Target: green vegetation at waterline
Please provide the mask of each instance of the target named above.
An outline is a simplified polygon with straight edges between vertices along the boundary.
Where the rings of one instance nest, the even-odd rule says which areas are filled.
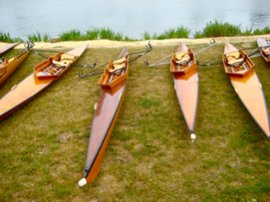
[[[0,42],[4,42],[8,43],[19,42],[24,41],[22,39],[18,38],[12,38],[9,33],[0,32]]]
[[[65,75],[28,104],[1,122],[0,131],[0,201],[61,201],[202,201],[270,201],[270,145],[235,93],[221,65],[198,68],[200,89],[196,130],[197,140],[192,144],[175,94],[172,77],[168,66],[148,68],[144,66],[144,59],[153,62],[170,54],[176,49],[177,45],[154,47],[153,51],[144,58],[130,65],[130,71],[125,99],[105,155],[99,175],[93,183],[81,188],[77,186],[78,180],[82,177],[85,163],[85,158],[89,136],[89,126],[93,118],[94,106],[98,99],[100,87],[97,83],[99,76],[90,78],[80,79],[75,73],[82,69],[75,66]],[[33,71],[33,66],[45,59],[32,53],[0,90],[0,98]],[[121,49],[107,48],[88,49],[76,64],[87,64],[95,58],[98,65],[116,57]],[[268,107],[270,107],[270,66],[260,57],[253,59],[256,65],[256,70],[266,96]],[[219,63],[224,46],[219,44],[196,57],[202,64],[208,62]],[[235,46],[250,51],[257,47],[256,43],[243,43]],[[203,45],[191,45],[191,50],[196,51]],[[45,55],[52,55],[56,52],[44,52]],[[140,49],[131,47],[130,52]],[[13,55],[17,50],[13,50],[8,54]]]
[[[244,30],[242,30],[240,25],[235,25],[225,22],[225,23],[217,21],[210,21],[210,22],[206,24],[202,31],[198,31],[194,34],[194,38],[201,38],[212,37],[231,36],[244,36],[255,35],[270,34],[270,28],[268,27],[267,27],[260,29],[256,29],[254,30],[251,28]]]
[[[270,27],[267,26],[267,27],[260,29],[256,29],[253,31],[253,35],[257,35],[270,34]]]
[[[191,30],[183,26],[166,30],[160,34],[145,32],[142,36],[144,40],[166,39],[179,38],[191,38],[189,37],[198,38],[214,37],[231,36],[242,36],[257,35],[270,34],[270,27],[266,27],[259,29],[248,28],[244,30],[242,30],[240,25],[236,25],[225,22],[214,21],[210,21],[201,31],[196,31],[192,37]],[[85,32],[81,32],[80,30],[73,29],[69,31],[63,33],[54,39],[51,39],[50,34],[43,34],[39,33],[33,34],[28,36],[28,40],[35,42],[43,42],[54,41],[52,42],[61,41],[75,41],[94,40],[105,39],[117,41],[136,41],[141,39],[136,39],[126,36],[119,32],[115,32],[109,28],[92,28]],[[12,38],[9,33],[0,33],[0,42],[6,42],[23,41],[19,38]]]
[[[202,32],[199,31],[195,33],[194,38],[212,37],[227,36],[237,36],[241,35],[242,31],[241,32],[240,26],[231,24],[229,23],[224,23],[216,21],[212,22],[207,23]]]
[[[32,42],[48,42],[50,39],[51,38],[50,35],[45,33],[46,34],[42,34],[38,32],[38,33],[30,35],[28,35],[28,40]]]
[[[108,28],[103,28],[99,29],[95,28],[87,31],[85,34],[81,32],[78,30],[71,30],[67,32],[65,32],[59,36],[59,40],[62,41],[72,41],[91,40],[106,39],[110,40],[121,41],[130,41],[134,40],[126,36],[124,36],[120,33],[119,32],[115,32]]]
[[[162,33],[158,35],[159,34],[154,34],[152,35],[147,32],[144,33],[144,38],[145,40],[156,39],[163,39],[180,38],[188,38],[190,34],[191,31],[189,29],[182,26],[174,29],[170,29],[165,31]]]

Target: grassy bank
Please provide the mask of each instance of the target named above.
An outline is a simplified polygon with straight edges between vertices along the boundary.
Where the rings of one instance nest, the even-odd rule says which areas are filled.
[[[244,36],[257,35],[270,34],[270,27],[266,27],[259,29],[247,28],[243,30],[240,25],[236,25],[225,22],[214,21],[210,21],[201,31],[196,31],[194,35],[191,35],[191,30],[183,26],[178,27],[169,29],[159,34],[146,32],[142,34],[144,40],[159,39],[185,38],[205,38],[210,37],[233,36]],[[28,36],[28,40],[35,42],[62,41],[77,41],[90,40],[107,39],[117,41],[134,41],[142,39],[137,39],[126,36],[119,32],[115,32],[109,28],[92,28],[85,32],[82,32],[79,30],[74,29],[60,34],[56,39],[51,39],[51,36],[48,34],[35,33]],[[12,38],[9,33],[0,33],[0,41],[4,42],[8,42],[23,41],[19,38]]]
[[[231,86],[221,65],[199,68],[199,79],[200,87],[198,116],[196,129],[197,141],[192,144],[175,95],[171,75],[167,66],[156,68],[148,68],[143,65],[143,60],[155,61],[173,52],[176,46],[157,47],[145,58],[131,65],[126,97],[106,152],[100,173],[94,183],[82,188],[77,187],[77,181],[82,178],[89,135],[89,127],[93,117],[93,107],[98,98],[100,88],[97,84],[98,77],[79,79],[75,73],[81,69],[75,65],[66,75],[24,107],[0,123],[0,131],[0,197],[1,201],[163,201],[250,201],[254,198],[258,201],[270,201],[270,146],[260,130],[241,103]],[[32,53],[23,64],[0,90],[0,97],[32,72],[33,66],[44,59]],[[77,64],[89,64],[96,59],[99,65],[115,57],[120,49],[100,49],[88,49]],[[270,106],[270,68],[261,57],[254,59],[256,69],[265,93],[268,106]],[[217,46],[197,57],[201,64],[207,62],[218,62],[223,49],[222,44]],[[249,51],[256,47],[255,43],[235,44]],[[191,46],[191,50],[198,50],[198,46]],[[8,55],[13,55],[19,50],[15,50]],[[48,55],[54,52],[43,52]],[[137,47],[129,50],[136,51]]]

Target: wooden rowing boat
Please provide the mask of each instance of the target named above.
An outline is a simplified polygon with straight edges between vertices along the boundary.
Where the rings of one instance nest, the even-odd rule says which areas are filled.
[[[24,105],[30,101],[43,90],[49,86],[61,76],[65,73],[70,69],[72,64],[81,56],[86,49],[87,45],[80,47],[76,48],[66,53],[59,53],[51,57],[38,65],[34,69],[34,73],[31,74],[17,85],[14,86],[5,96],[0,99],[0,120],[4,119],[4,118]]]
[[[195,129],[196,117],[198,101],[198,94],[199,88],[198,77],[197,66],[195,58],[193,54],[189,48],[185,44],[181,43],[180,44],[176,51],[172,56],[170,70],[173,74],[174,86],[178,100],[180,106],[184,117],[192,138],[194,140],[196,137],[194,133]]]
[[[26,59],[30,52],[33,46],[32,44],[29,44],[29,46],[19,54],[18,55],[13,57],[9,59],[2,59],[0,62],[0,86],[10,77],[23,61]]]
[[[98,102],[94,106],[95,111],[90,133],[90,135],[87,153],[85,169],[83,178],[79,182],[79,186],[83,186],[88,183],[92,182],[96,177],[99,171],[103,157],[118,115],[123,101],[126,87],[126,82],[128,75],[128,61],[129,61],[127,48],[123,48],[117,60],[110,62],[109,63],[99,81],[99,85],[101,86],[101,91]]]
[[[261,38],[257,38],[257,42],[259,50],[261,55],[265,60],[266,62],[270,63],[270,42],[265,39]]]
[[[19,44],[17,41],[16,43],[8,44],[0,47],[0,55],[2,55],[12,49]]]
[[[270,130],[268,109],[266,103],[264,94],[262,88],[261,84],[254,69],[254,64],[248,56],[243,50],[239,50],[231,44],[227,43],[225,45],[223,57],[223,63],[226,74],[229,76],[231,83],[235,91],[239,97],[241,101],[269,140],[270,140]]]

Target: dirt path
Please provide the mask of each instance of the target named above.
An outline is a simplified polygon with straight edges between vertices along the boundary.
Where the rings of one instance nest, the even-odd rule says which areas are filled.
[[[72,41],[62,42],[52,43],[36,42],[35,45],[35,49],[54,49],[73,48],[84,44],[87,43],[89,44],[88,48],[115,48],[125,46],[133,47],[146,45],[148,42],[147,40],[130,42],[122,41],[100,40],[92,40],[87,41]],[[151,40],[151,44],[154,46],[176,45],[180,42],[184,42],[188,44],[199,44],[208,43],[211,38],[204,38],[202,39],[175,39],[155,40]],[[257,37],[259,37],[270,38],[270,33],[269,35],[253,36],[230,37],[219,37],[215,38],[216,42],[218,43],[233,42],[231,43],[242,42],[250,42],[255,41]],[[17,47],[15,47],[20,49],[24,47],[23,43]],[[0,46],[6,44],[4,43],[0,43]]]

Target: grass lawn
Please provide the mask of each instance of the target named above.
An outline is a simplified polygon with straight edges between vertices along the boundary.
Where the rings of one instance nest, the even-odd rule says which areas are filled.
[[[88,49],[74,67],[63,77],[43,92],[31,102],[0,123],[0,201],[190,201],[255,201],[270,201],[270,145],[233,90],[221,64],[209,67],[199,67],[199,100],[196,130],[197,139],[195,143],[191,142],[174,90],[172,77],[168,66],[148,68],[143,65],[144,60],[154,61],[173,52],[177,46],[158,46],[149,55],[131,64],[126,96],[103,161],[99,175],[93,183],[81,188],[77,187],[77,182],[83,175],[90,126],[93,116],[93,107],[98,98],[100,88],[97,84],[99,76],[81,79],[75,73],[81,69],[78,64],[90,64],[96,59],[100,65],[118,55],[120,49]],[[32,53],[16,72],[0,89],[1,97],[14,85],[22,80],[33,71],[33,66],[44,59]],[[270,65],[259,57],[254,59],[256,71],[262,84],[268,105],[270,107]],[[201,64],[207,62],[221,62],[222,45],[217,45],[197,57]],[[235,45],[244,48],[249,52],[257,46],[254,42]],[[192,45],[191,50],[198,50],[199,46]],[[19,50],[13,50],[8,56],[15,54]],[[50,56],[54,52],[41,52]],[[131,53],[139,48],[131,48]]]

